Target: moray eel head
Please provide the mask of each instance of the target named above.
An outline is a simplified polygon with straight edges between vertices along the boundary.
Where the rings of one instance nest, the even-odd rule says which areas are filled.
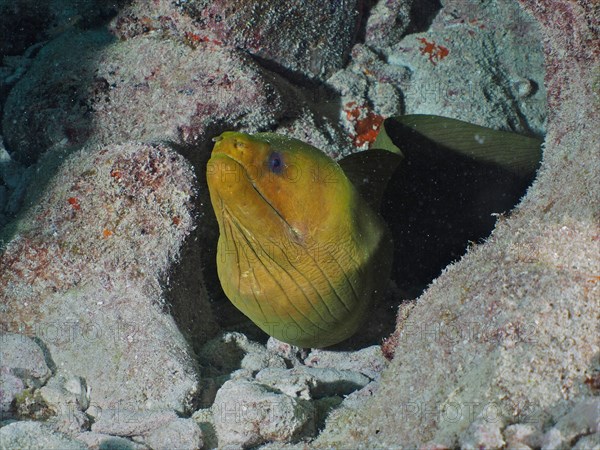
[[[231,302],[266,333],[282,341],[304,347],[325,347],[345,340],[357,331],[375,298],[385,290],[389,275],[392,253],[388,231],[382,220],[361,197],[338,164],[321,151],[300,141],[272,133],[246,134],[227,131],[217,138],[207,169],[207,177],[212,205],[218,221],[220,234],[217,251],[217,270],[223,290]]]

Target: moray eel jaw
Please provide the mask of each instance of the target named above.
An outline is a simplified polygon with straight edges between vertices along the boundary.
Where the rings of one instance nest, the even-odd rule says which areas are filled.
[[[335,344],[349,337],[357,331],[374,298],[385,289],[391,264],[391,246],[387,229],[379,217],[361,198],[340,167],[320,150],[296,140],[273,134],[250,135],[228,132],[218,137],[207,167],[207,178],[212,203],[218,220],[220,233],[217,252],[217,269],[223,290],[232,303],[268,334],[288,343],[304,347],[323,347]]]

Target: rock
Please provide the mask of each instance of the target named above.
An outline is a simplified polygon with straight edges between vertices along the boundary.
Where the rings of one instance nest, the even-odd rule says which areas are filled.
[[[177,419],[151,432],[144,437],[144,442],[151,448],[155,450],[167,450],[171,449],[190,450],[196,450],[203,447],[202,433],[200,428],[193,419]]]
[[[8,199],[8,193],[7,189],[4,185],[0,185],[0,211],[3,212]]]
[[[499,449],[504,448],[505,442],[500,431],[500,423],[486,421],[480,419],[473,422],[462,436],[461,435],[459,442],[462,449],[479,449],[483,448],[488,449]]]
[[[311,392],[316,386],[316,379],[308,373],[302,370],[282,369],[266,368],[257,373],[256,377],[256,381],[279,391],[291,397],[299,398],[305,400],[310,400],[313,398]]]
[[[212,408],[201,408],[193,413],[192,418],[198,425],[202,432],[202,438],[204,443],[204,447],[210,449],[216,448],[219,446],[215,428],[214,423],[214,419],[213,415]]]
[[[34,388],[38,388],[44,384],[52,374],[43,351],[37,343],[29,337],[21,334],[11,333],[0,333],[0,415],[5,418],[21,414],[25,411],[17,404],[19,398],[26,399]],[[3,330],[9,329],[4,325]]]
[[[541,448],[546,449],[559,449],[563,447],[565,443],[565,440],[558,429],[553,428],[544,433],[541,439]]]
[[[368,384],[360,389],[353,392],[346,396],[343,400],[343,407],[348,408],[359,408],[363,406],[365,401],[372,397],[375,393],[379,385],[377,381],[373,381]]]
[[[336,396],[342,396],[347,395],[367,385],[371,380],[363,374],[349,370],[342,370],[330,368],[312,368],[309,367],[301,369],[315,379],[315,385],[311,392],[312,398],[318,398]]]
[[[31,167],[29,167],[23,171],[21,177],[17,186],[12,191],[7,203],[5,206],[5,213],[11,218],[20,210],[24,201],[28,187],[35,174]]]
[[[3,372],[8,372],[21,379],[26,387],[39,387],[47,381],[51,374],[51,372],[46,362],[46,358],[40,346],[32,339],[24,335],[12,333],[2,333],[0,336],[0,370]]]
[[[5,184],[7,188],[12,190],[16,189],[19,185],[24,172],[24,168],[20,164],[13,160],[4,146],[3,140],[0,135],[0,180]]]
[[[306,400],[327,397],[347,395],[365,386],[370,382],[369,378],[357,372],[327,368],[298,367],[291,369],[268,368],[260,371],[256,376],[256,381],[276,389],[288,395]]]
[[[9,418],[13,417],[22,420],[28,420],[47,421],[52,419],[58,415],[56,411],[48,406],[41,397],[38,390],[30,389],[26,389],[16,395],[10,409]]]
[[[200,351],[198,356],[201,364],[209,370],[214,371],[206,375],[218,375],[230,372],[240,368],[241,362],[246,352],[244,348],[250,345],[247,337],[240,333],[234,332],[232,333],[225,333],[207,342]]]
[[[385,52],[389,64],[410,67],[412,73],[410,84],[403,89],[406,114],[433,114],[450,117],[497,129],[506,129],[528,134],[544,135],[546,119],[543,59],[539,29],[534,20],[520,9],[517,2],[486,2],[478,4],[464,2],[460,0],[444,1],[444,7],[437,15],[427,32],[407,35],[397,44]],[[529,84],[529,88],[523,85],[524,80]]]
[[[72,395],[76,402],[80,405],[82,410],[86,410],[89,405],[89,391],[87,388],[86,382],[83,378],[75,376],[71,376],[66,379],[63,385],[66,391]]]
[[[160,139],[195,145],[201,140],[212,138],[216,127],[223,129],[234,128],[255,131],[271,126],[286,110],[284,98],[291,89],[281,89],[272,83],[277,78],[267,74],[246,56],[236,51],[205,43],[195,48],[150,36],[141,36],[117,43],[107,31],[70,31],[53,40],[42,49],[27,73],[14,87],[7,98],[2,126],[7,147],[18,161],[30,163],[37,160],[41,152],[54,145],[81,145],[90,139],[98,144],[117,143],[127,141]]]
[[[307,357],[308,353],[307,349],[304,349],[278,340],[270,336],[266,345],[267,350],[283,357],[287,361],[294,366],[301,363]]]
[[[600,437],[598,433],[595,434],[581,437],[572,448],[575,450],[600,450]]]
[[[50,427],[40,422],[25,421],[11,423],[1,428],[0,429],[0,449],[5,450],[10,450],[14,449],[25,450],[50,449],[73,450],[86,450],[87,446],[61,433],[56,432]]]
[[[113,31],[122,38],[130,38],[139,34],[157,31],[173,36],[193,46],[208,41],[234,48],[239,48],[257,57],[270,67],[296,75],[300,79],[305,77],[316,78],[327,75],[343,66],[358,29],[360,17],[360,2],[356,0],[340,2],[336,0],[316,1],[289,1],[283,9],[280,3],[270,0],[258,3],[250,1],[237,2],[228,0],[214,2],[195,0],[174,4],[165,0],[150,3],[135,0],[128,8],[123,9],[113,21]]]
[[[286,368],[286,364],[283,358],[265,351],[258,353],[249,353],[245,355],[241,362],[241,368],[249,371],[253,374],[255,374],[261,370],[268,367],[281,368]]]
[[[47,405],[55,412],[55,416],[48,420],[56,430],[72,435],[76,432],[87,430],[90,424],[89,418],[83,412],[89,407],[89,391],[85,382],[81,377],[66,375],[55,375],[50,379],[46,385],[42,387],[36,392]]]
[[[297,104],[293,87],[263,68],[283,60],[277,71],[324,78],[341,67],[334,57],[323,64],[318,41],[309,61],[279,59],[277,45],[289,53],[297,29],[275,46],[266,45],[259,29],[260,49],[247,42],[249,28],[230,29],[248,16],[247,2],[228,12],[221,29],[210,35],[200,33],[219,19],[214,15],[194,24],[192,19],[227,8],[230,2],[133,2],[119,16],[121,30],[138,28],[123,42],[112,41],[107,33],[73,30],[42,48],[28,72],[1,70],[3,79],[19,80],[9,95],[3,127],[11,153],[29,163],[49,147],[53,147],[43,161],[67,159],[60,171],[30,167],[38,191],[26,201],[32,207],[2,232],[5,251],[0,260],[1,327],[40,339],[58,369],[84,377],[91,390],[89,414],[97,418],[102,410],[137,411],[141,425],[120,424],[122,432],[151,432],[147,410],[187,412],[198,390],[198,374],[187,344],[167,313],[161,284],[192,225],[190,199],[194,184],[191,171],[169,146],[111,142],[159,138],[186,145],[205,142],[214,130],[233,127],[250,131],[278,126],[322,142],[335,142],[333,153],[348,152],[345,140],[366,148],[384,115],[405,111],[444,114],[489,126],[543,134],[547,92],[549,117],[543,164],[536,181],[511,217],[500,217],[494,234],[445,271],[399,321],[387,354],[396,356],[387,368],[377,357],[347,369],[379,381],[354,392],[329,418],[314,447],[401,447],[511,444],[592,447],[596,445],[588,419],[591,383],[586,383],[598,356],[597,330],[598,202],[597,107],[595,36],[587,17],[593,17],[593,1],[521,0],[542,26],[543,48],[533,22],[511,2],[469,2],[446,0],[429,31],[406,36],[392,48],[387,47],[400,37],[389,28],[403,13],[397,0],[376,3],[365,44],[355,46],[351,64],[328,79],[334,92],[313,109]],[[213,418],[202,422],[208,437],[212,422],[223,445],[257,445],[269,441],[295,440],[314,432],[321,403],[326,410],[340,400],[329,396],[312,404],[269,389],[250,379],[262,365],[277,371],[305,360],[327,374],[352,357],[345,353],[329,367],[304,355],[294,349],[275,351],[272,360],[251,342],[235,336],[230,355],[224,353],[215,372],[213,391],[229,373],[236,378],[218,390]],[[77,146],[88,140],[109,143],[99,148],[91,143],[73,157],[59,151],[65,146]],[[308,395],[301,378],[279,386],[300,397]],[[266,58],[254,60],[229,47],[232,42]],[[220,57],[226,70],[209,83]],[[303,17],[303,24],[328,12],[324,9]],[[546,58],[546,84],[542,85],[542,47]],[[29,427],[16,422],[1,429],[2,445],[6,428]],[[544,440],[531,421],[545,424]],[[261,17],[261,25],[271,24],[277,14]],[[488,412],[497,422],[481,422]],[[67,79],[57,65],[74,76]],[[106,420],[107,429],[120,425]],[[502,423],[512,423],[499,435]],[[13,391],[21,389],[12,377]],[[270,0],[256,7],[270,8]]]
[[[356,44],[352,51],[352,58],[348,67],[333,74],[327,81],[327,85],[339,94],[341,98],[337,100],[343,107],[338,109],[338,119],[351,139],[354,147],[362,149],[366,149],[376,139],[378,129],[384,117],[396,116],[403,113],[403,97],[401,90],[406,87],[410,76],[410,70],[405,67],[389,64],[366,45]]]
[[[0,259],[0,296],[4,308],[0,324],[7,331],[16,331],[41,340],[47,348],[54,364],[64,372],[83,377],[91,391],[90,402],[101,409],[134,404],[136,409],[172,409],[183,412],[189,407],[198,387],[198,374],[187,344],[170,315],[165,314],[159,278],[169,266],[192,225],[191,200],[195,189],[193,172],[183,158],[165,145],[131,143],[100,148],[85,148],[66,157],[62,153],[48,155],[31,191],[28,203],[35,203],[17,221],[2,230],[6,247]],[[58,170],[51,164],[57,160],[63,162]],[[206,315],[202,318],[208,322],[212,319]]]
[[[278,394],[259,384],[246,380],[233,380],[225,383],[218,392],[213,407],[214,423],[220,446],[240,446],[244,448],[255,446],[271,441],[289,441],[300,436],[302,432],[309,424],[313,418],[313,408],[309,403],[282,394]]]
[[[202,364],[209,370],[205,371],[206,375],[211,376],[220,375],[231,372],[237,369],[244,369],[251,375],[266,367],[273,367],[286,368],[286,363],[282,357],[266,350],[264,346],[250,340],[243,334],[237,332],[227,332],[206,343],[199,352],[199,358]]]
[[[72,376],[56,375],[50,379],[48,383],[39,389],[40,394],[46,403],[52,406],[63,404],[70,404],[75,405],[84,412],[89,407],[89,392],[85,380],[80,377]]]
[[[122,437],[99,433],[91,432],[85,432],[75,436],[75,439],[85,444],[89,450],[102,450],[106,449],[117,450],[148,450],[148,447],[142,444],[137,443]]]
[[[12,415],[11,411],[13,403],[19,394],[21,394],[26,389],[24,381],[8,371],[3,366],[0,370],[0,386],[3,386],[0,390],[0,416],[3,418],[11,417]]]
[[[3,39],[0,45],[0,55],[16,55],[20,54],[28,47],[39,40],[43,38],[43,30],[48,26],[50,21],[49,6],[45,3],[23,0],[11,2],[4,2],[0,3],[0,35],[5,36],[10,36],[10,39]]]
[[[350,154],[352,150],[352,142],[348,134],[336,123],[325,116],[320,116],[313,109],[306,107],[303,108],[298,117],[289,121],[281,122],[275,132],[289,136],[310,144],[320,149],[326,153],[332,158],[337,159]]]
[[[581,436],[592,435],[600,433],[600,399],[591,397],[583,399],[577,404],[566,414],[558,419],[554,427],[547,431],[542,438],[542,448],[567,448]]]
[[[95,415],[91,430],[96,433],[115,435],[124,437],[131,436],[147,435],[177,419],[177,415],[172,411],[168,410],[158,411],[146,411],[120,408],[118,409],[102,409]]]
[[[4,220],[0,220],[0,229],[17,212],[21,207],[26,191],[32,177],[32,172],[30,168],[26,168],[11,158],[4,145],[2,137],[0,135],[0,183],[4,183],[0,187],[0,216],[4,216]]]
[[[365,43],[370,46],[377,48],[387,47],[398,42],[408,29],[411,22],[411,10],[415,0],[379,0],[374,5],[369,12],[366,24]],[[419,14],[423,14],[422,8],[418,10]],[[428,2],[420,1],[421,5]]]
[[[90,419],[88,415],[72,405],[67,405],[63,404],[61,408],[56,411],[56,415],[49,417],[46,423],[51,426],[55,430],[66,434],[72,436],[90,429]]]
[[[540,431],[530,424],[514,424],[506,427],[503,432],[503,436],[506,443],[507,448],[510,448],[526,450],[541,447],[541,435]]]
[[[355,351],[334,351],[318,349],[312,350],[304,362],[308,367],[321,368],[332,368],[341,370],[358,372],[372,379],[378,379],[381,372],[388,366],[388,362],[384,357],[380,346],[371,346]]]
[[[96,53],[111,42],[112,38],[108,33],[98,31],[88,32],[77,32],[71,31],[44,46],[37,55],[28,71],[11,90],[5,102],[2,128],[6,145],[14,159],[26,164],[30,164],[38,159],[39,154],[56,144],[71,143],[83,143],[92,130],[85,102],[86,95],[94,95],[92,84]],[[58,66],[68,72],[69,76],[59,75]],[[29,102],[36,103],[34,109]],[[68,48],[63,46],[68,42]],[[70,49],[65,53],[65,47]]]
[[[329,417],[326,427],[312,445],[319,447],[417,447],[430,443],[452,447],[483,411],[506,424],[539,424],[563,435],[555,426],[562,416],[590,396],[590,382],[600,349],[597,341],[599,282],[592,274],[597,273],[599,244],[597,187],[600,179],[597,144],[600,140],[600,131],[592,124],[600,120],[597,106],[590,99],[597,95],[598,55],[588,52],[598,40],[588,19],[593,2],[585,1],[576,3],[563,0],[521,1],[540,25],[546,62],[545,90],[548,96],[548,132],[545,139],[542,167],[523,200],[508,217],[501,216],[492,235],[481,245],[473,245],[461,259],[449,267],[419,297],[407,316],[398,322],[394,358],[382,374],[376,393],[359,408],[339,409]],[[451,57],[455,40],[435,42],[448,47],[451,53],[433,66],[426,55],[421,55],[434,73]],[[462,3],[479,7],[514,8],[515,2]],[[524,51],[537,53],[538,39],[519,40]],[[452,32],[464,31],[463,40],[469,37],[467,21]],[[531,37],[527,28],[507,32],[507,37],[515,31]],[[519,11],[515,23],[524,24]],[[467,114],[478,114],[476,107]],[[440,110],[446,101],[441,97]]]
[[[0,35],[12,37],[0,42],[0,55],[19,55],[34,43],[46,40],[73,27],[95,27],[100,22],[114,15],[119,2],[108,3],[97,0],[66,0],[43,2],[28,0],[18,0],[0,3]]]
[[[250,340],[243,334],[237,332],[226,332],[206,343],[199,351],[198,356],[203,369],[203,378],[201,384],[201,392],[199,404],[203,407],[209,407],[213,403],[218,389],[229,379],[250,379],[258,372],[267,367],[287,368],[286,362],[282,356],[266,350],[264,346]]]

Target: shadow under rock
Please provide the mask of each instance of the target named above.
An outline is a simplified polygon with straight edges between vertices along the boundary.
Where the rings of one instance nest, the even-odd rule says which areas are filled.
[[[8,223],[0,229],[0,254],[4,250],[4,246],[18,234],[22,225],[20,219],[27,209],[37,204],[45,192],[46,187],[57,172],[65,159],[85,145],[85,141],[76,139],[65,146],[53,146],[52,142],[42,141],[16,152],[16,147],[6,136],[6,130],[3,129],[4,143],[13,160],[23,165],[34,174],[26,186],[26,195],[17,213],[8,219]],[[40,45],[30,57],[38,54],[53,41],[43,42],[43,38],[55,40],[75,30],[84,30],[97,34],[93,45],[69,48],[69,56],[76,68],[78,62],[83,66],[95,65],[95,54],[114,42],[114,37],[102,27],[118,13],[119,9],[128,5],[133,0],[118,0],[108,5],[101,5],[100,12],[88,17],[81,16],[81,21],[75,26],[66,28],[62,35],[47,29],[27,31],[28,35],[20,44],[10,50],[0,46],[3,53],[9,54],[27,52],[26,46]],[[98,81],[91,74],[95,71],[91,70],[86,78],[74,73],[64,73],[63,81],[48,91],[54,97],[73,97],[72,103],[83,102],[83,98],[74,98],[75,93],[86,93],[93,90]],[[21,11],[22,5],[13,8],[18,17],[7,16],[0,19],[0,30],[7,36],[22,33],[23,20],[28,21],[27,10]],[[10,93],[23,79],[13,86],[0,88],[0,104],[1,125],[5,122],[19,119],[8,115],[5,109],[5,104]],[[78,126],[90,130],[89,135],[93,134],[93,125],[91,116],[84,112]],[[26,120],[32,129],[41,129],[47,125],[31,119],[29,115],[30,111],[26,111],[20,120]],[[49,20],[43,19],[43,23],[48,24],[57,18],[53,16]],[[86,48],[87,50],[79,53],[72,48]],[[46,103],[53,99],[45,98]]]
[[[480,243],[491,234],[495,226],[498,215],[510,211],[520,200],[535,177],[535,171],[522,175],[518,175],[498,165],[469,158],[431,140],[406,127],[387,130],[396,142],[402,142],[402,150],[406,158],[390,181],[383,201],[382,214],[391,230],[394,241],[394,259],[392,277],[399,289],[412,298],[420,295],[430,282],[439,275],[446,266],[460,258],[471,244]]]
[[[179,259],[173,266],[168,276],[165,288],[165,296],[170,312],[181,331],[197,354],[207,341],[216,336],[219,331],[237,331],[242,332],[252,339],[264,342],[269,338],[232,304],[223,292],[217,273],[216,261],[217,244],[219,233],[218,224],[211,203],[206,178],[206,166],[211,154],[213,142],[205,139],[203,143],[196,147],[169,143],[172,147],[186,158],[193,166],[198,182],[198,192],[194,202],[196,228],[188,236],[182,246]],[[216,125],[205,135],[217,136],[230,128],[224,125]]]

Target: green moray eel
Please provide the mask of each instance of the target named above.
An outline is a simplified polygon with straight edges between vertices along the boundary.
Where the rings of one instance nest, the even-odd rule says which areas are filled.
[[[438,257],[455,259],[454,248],[461,250],[468,241],[477,238],[482,221],[492,213],[512,207],[532,180],[541,160],[541,139],[495,130],[444,117],[425,115],[406,115],[386,119],[371,150],[356,153],[336,162],[319,150],[300,141],[271,133],[248,134],[227,132],[218,137],[207,167],[207,181],[220,232],[217,251],[217,270],[223,290],[233,304],[269,335],[288,343],[303,347],[326,347],[341,342],[356,333],[376,301],[384,293],[391,271],[393,248],[388,228],[378,214],[385,188],[390,180],[406,198],[392,208],[407,213],[403,205],[413,205],[431,220],[425,231],[435,225],[432,232],[438,240],[426,239],[416,243],[432,242],[429,257],[436,261]],[[465,192],[460,186],[483,186],[474,182],[478,176],[493,188],[490,195],[494,200],[478,197],[481,191]],[[393,230],[403,239],[395,246],[400,251],[408,250],[406,236],[416,236],[415,229]],[[444,177],[440,172],[458,173],[448,192],[435,190],[438,183],[445,190]],[[401,253],[400,258],[420,267],[419,258]],[[462,221],[463,215],[476,223],[473,231]],[[416,178],[407,175],[414,170],[425,182],[412,184]],[[439,197],[451,208],[440,210]],[[390,224],[402,225],[403,218]],[[447,240],[451,250],[443,250]]]
[[[217,271],[223,290],[232,303],[266,333],[284,342],[303,347],[325,347],[341,342],[355,333],[369,313],[371,305],[385,290],[389,278],[393,251],[388,230],[384,222],[360,194],[338,163],[316,148],[297,140],[271,133],[247,134],[226,131],[216,141],[207,169],[207,181],[220,232],[217,250]]]

